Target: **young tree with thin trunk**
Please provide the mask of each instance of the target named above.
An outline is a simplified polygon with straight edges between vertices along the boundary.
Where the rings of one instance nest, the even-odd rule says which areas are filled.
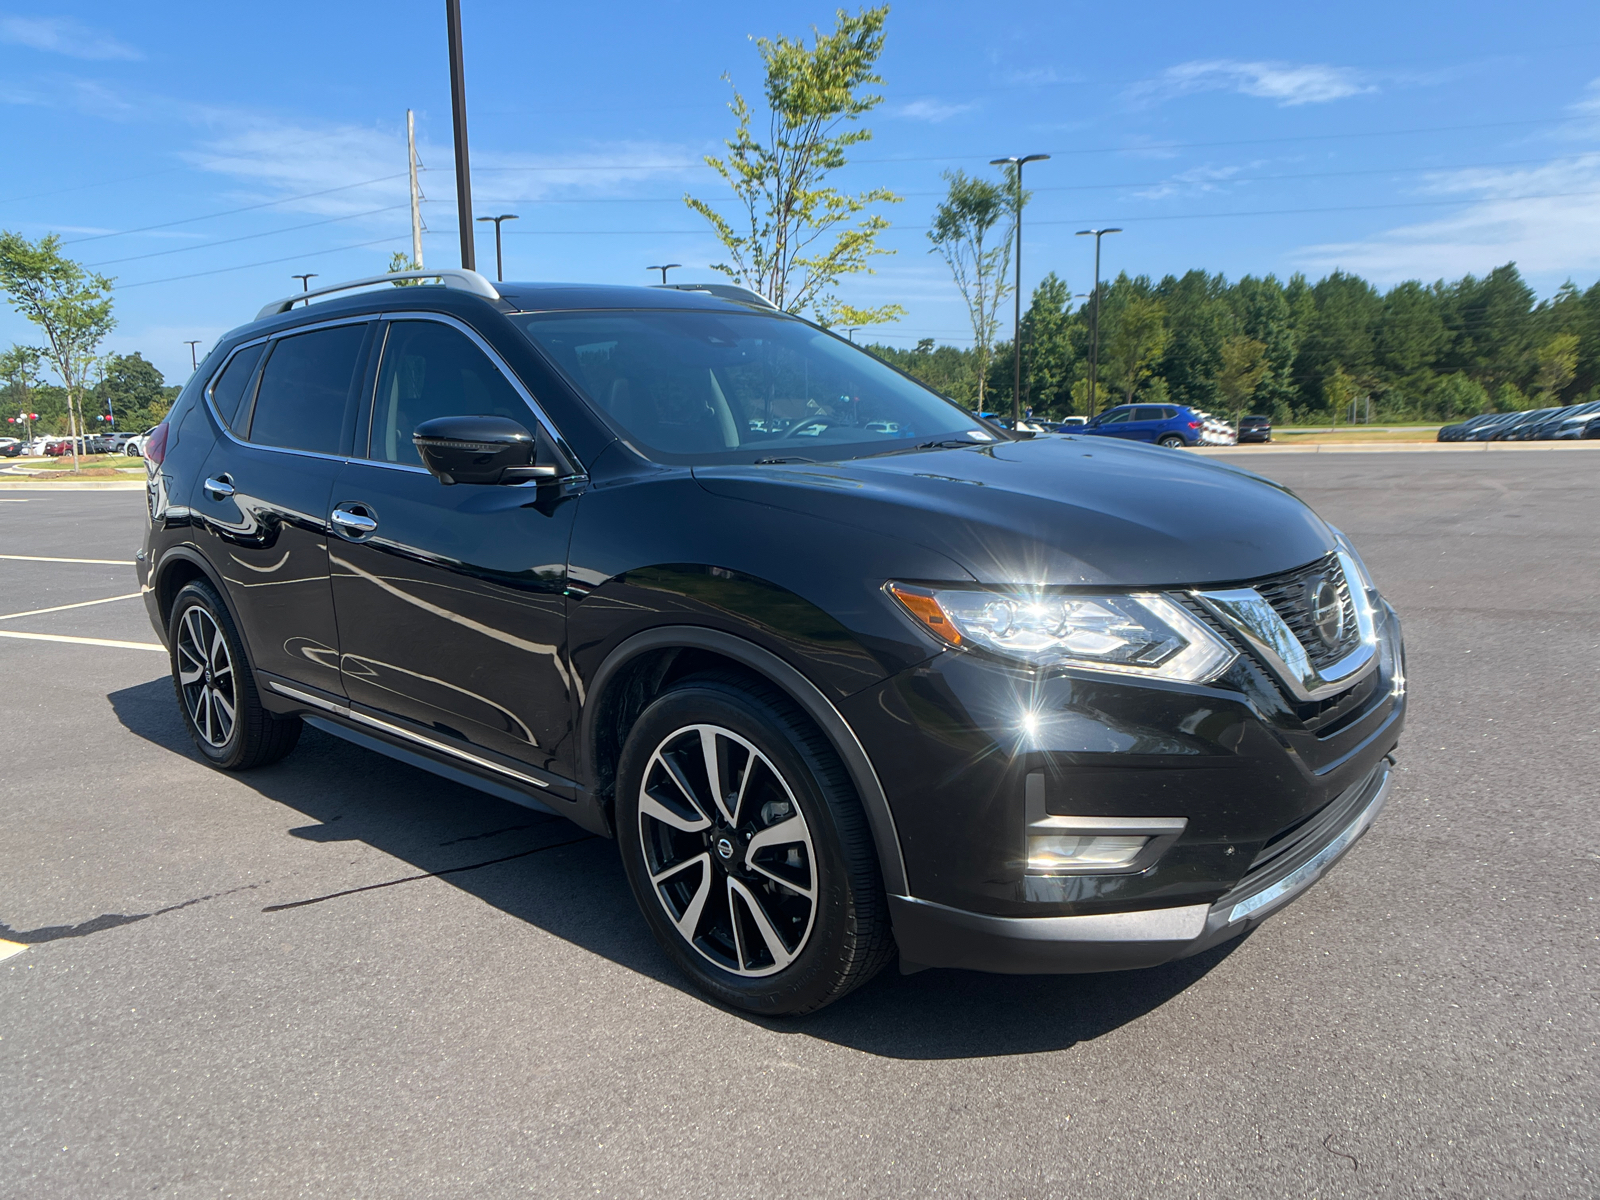
[[[16,310],[41,328],[46,338],[45,356],[66,389],[74,471],[80,469],[78,446],[84,431],[81,402],[86,377],[96,361],[99,345],[115,325],[110,294],[113,282],[107,277],[86,272],[83,267],[59,254],[60,237],[49,234],[35,244],[15,232],[0,232],[0,289],[6,292]]]
[[[826,184],[827,175],[845,165],[847,148],[871,139],[871,130],[851,125],[882,101],[883,96],[861,90],[882,81],[873,68],[884,47],[885,6],[861,10],[855,17],[838,9],[835,31],[825,35],[813,28],[814,46],[784,36],[755,39],[765,70],[765,94],[769,111],[766,142],[759,141],[752,127],[756,115],[737,89],[729,106],[738,124],[726,158],[707,156],[704,160],[726,181],[745,210],[742,230],[706,201],[685,195],[685,203],[709,222],[733,261],[711,267],[762,294],[780,308],[795,314],[809,310],[822,323],[874,324],[899,318],[905,310],[896,304],[846,311],[831,290],[839,279],[850,274],[872,273],[871,258],[891,253],[875,243],[890,222],[879,214],[862,215],[871,205],[900,199],[883,187],[850,196]]]
[[[928,237],[949,268],[965,303],[973,332],[974,360],[979,411],[984,407],[988,373],[998,329],[1000,303],[1009,292],[1005,277],[1012,232],[1015,226],[1016,204],[1013,192],[999,184],[969,176],[959,170],[943,173],[949,189],[946,198],[938,205]]]
[[[1165,307],[1158,299],[1134,294],[1130,296],[1113,312],[1110,333],[1106,335],[1102,363],[1109,383],[1123,392],[1123,403],[1132,403],[1141,385],[1151,377],[1167,346],[1169,335],[1165,320]]]

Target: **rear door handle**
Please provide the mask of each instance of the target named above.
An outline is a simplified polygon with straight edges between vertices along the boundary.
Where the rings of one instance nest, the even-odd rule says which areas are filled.
[[[207,478],[202,485],[204,491],[209,498],[218,500],[231,497],[236,493],[230,475],[224,474],[219,476]]]
[[[357,504],[350,504],[337,507],[331,513],[332,524],[341,535],[351,539],[361,539],[376,530],[378,523],[365,506]]]

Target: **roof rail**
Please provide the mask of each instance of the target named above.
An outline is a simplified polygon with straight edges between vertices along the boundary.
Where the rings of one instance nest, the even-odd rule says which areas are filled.
[[[717,283],[693,284],[675,283],[648,285],[658,289],[705,293],[753,307],[775,310],[779,308],[766,297],[750,289],[734,285]]]
[[[267,304],[257,313],[256,321],[290,311],[296,303],[307,302],[317,297],[362,287],[411,279],[438,279],[445,287],[470,292],[492,300],[500,300],[500,293],[488,279],[474,270],[455,268],[423,269],[395,272],[312,289],[291,295]]]

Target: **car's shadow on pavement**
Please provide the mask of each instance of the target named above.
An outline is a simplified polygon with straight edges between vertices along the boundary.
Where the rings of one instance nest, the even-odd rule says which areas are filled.
[[[588,836],[571,823],[498,800],[307,727],[296,751],[280,764],[231,777],[267,798],[302,813],[313,823],[288,830],[291,836],[318,843],[361,842],[415,867],[389,881],[353,880],[343,888],[302,896],[275,895],[265,910],[281,920],[309,904],[361,904],[361,892],[433,876],[509,914],[624,967],[698,997],[658,948],[633,901],[612,842]],[[885,1057],[916,1059],[966,1058],[1056,1050],[1103,1035],[1152,1011],[1199,979],[1240,943],[1236,941],[1190,959],[1142,971],[1076,976],[1001,976],[937,969],[902,977],[892,965],[860,991],[820,1013],[796,1019],[748,1019],[777,1032],[816,1038]],[[171,682],[161,679],[109,694],[116,717],[132,733],[186,758],[199,759],[175,705]]]

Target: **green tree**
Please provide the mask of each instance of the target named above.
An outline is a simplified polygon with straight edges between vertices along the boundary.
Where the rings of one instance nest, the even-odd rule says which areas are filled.
[[[1352,377],[1366,377],[1374,365],[1374,333],[1382,315],[1382,302],[1376,290],[1364,279],[1336,270],[1310,289],[1314,308],[1297,360],[1297,381],[1303,398],[1309,399],[1317,395],[1317,383],[1328,379],[1339,369]],[[1323,387],[1322,398],[1326,407],[1338,407]]]
[[[1292,418],[1297,394],[1293,373],[1301,331],[1285,287],[1272,274],[1262,278],[1244,277],[1231,289],[1229,299],[1239,334],[1262,343],[1264,360],[1268,368],[1255,393],[1255,405],[1277,420],[1286,422]]]
[[[391,257],[386,273],[391,274],[422,269],[422,265],[404,251],[397,251]],[[417,279],[403,279],[392,281],[392,286],[401,287],[422,285],[425,280]]]
[[[978,406],[982,407],[998,324],[999,305],[1009,289],[1006,284],[1007,251],[1016,215],[1015,202],[1010,190],[990,181],[972,177],[959,170],[943,174],[949,188],[946,197],[936,208],[928,238],[947,265],[965,304],[972,330]]]
[[[1181,278],[1166,276],[1155,290],[1164,305],[1169,338],[1157,373],[1167,382],[1172,401],[1205,410],[1214,407],[1218,401],[1217,387],[1223,344],[1233,331],[1234,317],[1227,301],[1228,285],[1221,275],[1211,276],[1200,270],[1187,271]]]
[[[40,328],[46,338],[46,356],[66,390],[70,433],[83,433],[81,398],[86,376],[96,357],[99,345],[114,326],[110,278],[88,272],[59,253],[60,237],[49,234],[35,244],[15,232],[0,232],[0,288],[7,293],[14,308]],[[76,438],[73,442],[74,471],[80,468]]]
[[[8,424],[20,414],[34,412],[37,394],[42,382],[38,372],[44,356],[42,349],[14,344],[11,349],[0,355],[0,377],[6,384],[6,404]],[[32,419],[22,418],[17,429],[18,434],[27,432],[32,426]]]
[[[1122,393],[1124,403],[1131,403],[1140,388],[1152,375],[1166,348],[1169,336],[1165,321],[1165,307],[1158,298],[1134,293],[1114,305],[1108,304],[1101,318],[1102,351],[1101,364],[1107,383]]]
[[[1431,402],[1438,415],[1446,422],[1476,415],[1490,409],[1490,397],[1482,385],[1459,371],[1438,378],[1431,397]]]
[[[846,164],[848,147],[871,140],[871,130],[853,124],[882,101],[882,95],[862,90],[883,81],[874,68],[884,48],[887,4],[851,15],[838,9],[834,32],[825,35],[813,27],[813,47],[786,36],[755,39],[765,69],[765,94],[769,112],[766,142],[759,141],[753,129],[754,112],[737,89],[729,106],[737,121],[726,159],[707,155],[705,160],[732,189],[745,210],[745,230],[738,229],[708,202],[685,194],[685,203],[708,221],[732,260],[711,267],[758,291],[788,313],[812,312],[824,324],[839,320],[841,307],[832,290],[840,277],[872,272],[872,257],[893,252],[877,246],[877,238],[890,224],[882,215],[865,213],[871,205],[900,199],[884,187],[850,196],[826,184],[828,175]],[[869,324],[897,319],[905,309],[894,304],[851,312]]]
[[[914,377],[932,389],[974,410],[978,408],[976,400],[976,384],[972,363],[973,351],[948,345],[936,346],[933,338],[919,340],[915,349],[907,350],[880,344],[869,345],[864,348],[884,361]]]
[[[1225,339],[1221,349],[1221,365],[1216,378],[1216,390],[1219,397],[1234,414],[1235,423],[1250,404],[1263,379],[1268,375],[1270,368],[1265,358],[1266,345],[1255,339],[1236,335]]]
[[[98,409],[113,417],[115,426],[124,429],[143,429],[155,424],[165,416],[180,389],[167,386],[162,373],[139,353],[126,355],[112,355],[106,360],[104,376],[93,390],[92,397]]]
[[[1535,379],[1536,393],[1545,405],[1560,404],[1560,394],[1575,378],[1580,340],[1577,334],[1565,333],[1554,336],[1537,349],[1536,356],[1538,367]]]
[[[1074,326],[1079,323],[1070,308],[1072,296],[1067,282],[1051,271],[1036,287],[1022,321],[1025,402],[1039,415],[1064,416],[1074,412],[1072,386],[1079,359],[1073,347]]]

